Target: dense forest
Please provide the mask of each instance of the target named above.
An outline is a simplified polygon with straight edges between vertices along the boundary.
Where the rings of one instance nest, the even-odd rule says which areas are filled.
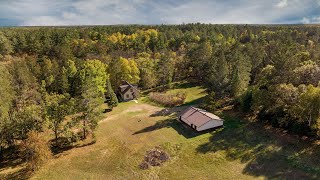
[[[227,101],[244,112],[254,116],[259,120],[288,130],[294,133],[318,138],[320,133],[320,29],[316,26],[265,26],[185,24],[177,25],[141,26],[137,25],[123,26],[69,27],[60,27],[0,28],[0,146],[1,150],[15,145],[28,137],[40,138],[33,133],[50,132],[53,146],[58,145],[61,138],[71,142],[93,136],[102,110],[101,106],[107,98],[111,108],[117,105],[118,101],[115,93],[122,80],[137,84],[142,89],[148,89],[159,86],[170,88],[172,82],[183,81],[196,82],[207,88],[209,94],[205,102],[205,108],[213,110],[222,106]]]

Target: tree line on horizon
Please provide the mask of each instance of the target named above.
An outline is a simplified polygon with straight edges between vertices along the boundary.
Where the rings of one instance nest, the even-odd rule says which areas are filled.
[[[178,25],[141,26],[137,25],[84,27],[60,27],[4,28],[0,29],[0,141],[0,147],[5,148],[27,138],[27,134],[32,131],[39,132],[50,130],[55,143],[61,136],[71,141],[78,138],[86,138],[86,135],[94,132],[101,114],[101,105],[105,100],[105,96],[112,98],[108,104],[112,107],[117,105],[116,91],[122,80],[138,84],[143,90],[159,86],[170,88],[172,82],[182,81],[197,82],[208,89],[206,108],[213,110],[221,106],[221,100],[228,98],[242,111],[256,116],[260,120],[296,133],[316,137],[320,137],[320,70],[319,66],[320,60],[320,29],[315,26],[263,26],[229,25],[185,24]],[[76,136],[80,131],[82,136]]]

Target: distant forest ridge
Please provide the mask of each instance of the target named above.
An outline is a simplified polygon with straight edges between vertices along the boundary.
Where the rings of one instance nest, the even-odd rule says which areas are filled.
[[[137,26],[143,28],[152,28],[162,26],[176,26],[195,25],[201,25],[220,26],[227,26],[225,25],[232,26],[250,26],[255,27],[253,26],[272,27],[281,27],[279,26],[286,27],[297,27],[301,26],[316,27],[320,26],[320,24],[304,24],[300,23],[288,24],[283,24],[279,23],[273,24],[264,23],[258,24],[240,24],[242,23],[236,24],[231,24],[225,23],[227,24],[201,23],[183,23],[181,24],[112,24],[108,25],[104,24],[88,25],[80,25],[82,24],[76,25],[62,25],[42,26],[36,26],[38,25],[32,26],[0,26],[0,28],[34,28],[32,27],[39,28],[47,28],[45,27],[52,28],[79,28],[83,27],[87,28],[104,27],[113,27],[132,26]]]

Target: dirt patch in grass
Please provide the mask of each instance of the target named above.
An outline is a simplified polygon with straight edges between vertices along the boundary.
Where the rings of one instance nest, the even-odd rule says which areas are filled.
[[[158,147],[155,147],[157,148],[147,151],[145,157],[144,156],[144,161],[139,165],[140,169],[148,169],[152,166],[159,166],[165,162],[170,158],[168,154]]]

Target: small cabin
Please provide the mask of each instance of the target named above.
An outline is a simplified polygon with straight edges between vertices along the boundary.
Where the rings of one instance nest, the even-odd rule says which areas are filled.
[[[139,92],[138,87],[139,86],[135,85],[128,83],[130,82],[124,81],[122,85],[120,85],[118,90],[120,98],[124,101],[127,101],[137,99],[139,96]]]
[[[199,132],[202,131],[203,131],[216,128],[223,127],[223,124],[224,120],[217,116],[213,114],[202,109],[197,108],[193,107],[190,107],[187,109],[179,116],[179,120],[191,127],[193,129]]]

